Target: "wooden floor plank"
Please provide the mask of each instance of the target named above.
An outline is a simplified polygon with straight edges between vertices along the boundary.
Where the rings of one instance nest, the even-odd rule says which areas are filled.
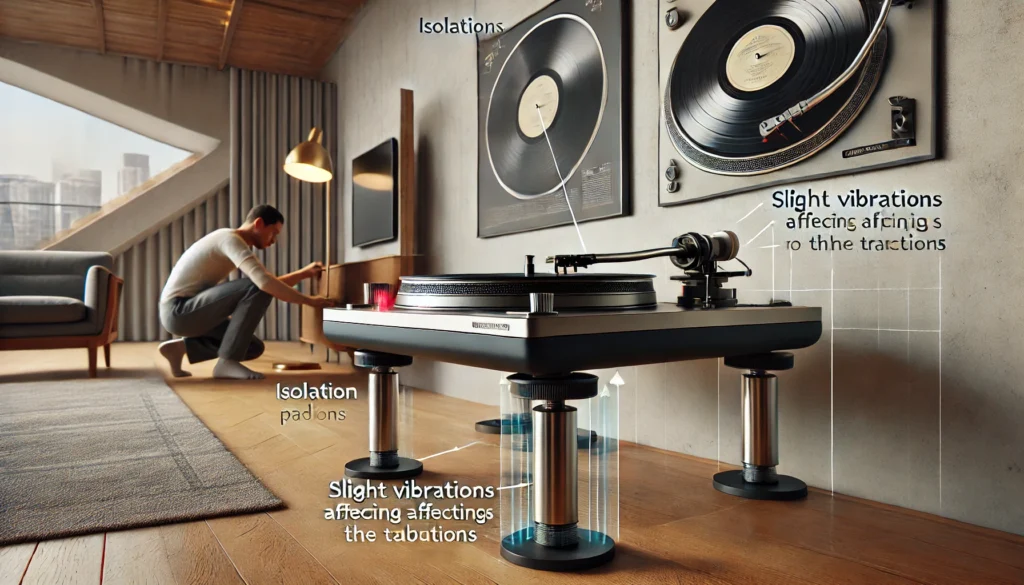
[[[895,530],[866,526],[863,520],[842,523],[842,530],[833,530],[833,516],[819,511],[823,503],[813,502],[828,497],[821,494],[795,506],[762,510],[755,516],[725,511],[721,521],[729,522],[738,530],[749,530],[760,539],[789,544],[825,556],[854,561],[883,571],[936,585],[960,585],[966,583],[983,583],[995,585],[1018,585],[1024,582],[1024,569],[957,552],[915,537],[903,523]],[[906,568],[905,559],[914,559],[916,566],[909,572]]]
[[[23,580],[23,585],[99,585],[104,542],[104,534],[89,535],[41,542],[33,557]]]
[[[872,512],[864,513],[864,502],[844,497],[830,498],[815,498],[809,501],[810,507],[829,517],[835,521],[863,527],[873,532],[899,534],[934,545],[955,554],[967,555],[1024,570],[1024,538],[980,527],[965,524],[916,512],[912,513],[892,506],[871,503]]]
[[[0,548],[0,585],[18,585],[22,578],[37,547],[37,543],[27,543],[25,544],[9,546]]]
[[[108,534],[103,576],[103,583],[109,585],[162,585],[175,583],[175,578],[167,557],[164,543],[157,528],[148,528]]]
[[[280,585],[340,585],[337,580],[293,538],[265,513],[245,516],[220,518],[208,520],[209,526],[226,553],[231,559],[246,584],[251,585],[275,584]]]
[[[106,558],[103,585],[164,585],[168,584],[187,585],[244,585],[242,580],[205,522],[193,522],[112,533],[107,534]]]

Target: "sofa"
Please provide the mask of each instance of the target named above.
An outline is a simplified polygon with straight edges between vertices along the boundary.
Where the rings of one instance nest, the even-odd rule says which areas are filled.
[[[98,252],[39,251],[0,251],[0,351],[32,349],[88,348],[89,377],[97,377],[97,350],[103,346],[105,366],[110,368],[110,343],[117,339],[119,304],[124,281],[113,273],[113,259],[110,254]]]

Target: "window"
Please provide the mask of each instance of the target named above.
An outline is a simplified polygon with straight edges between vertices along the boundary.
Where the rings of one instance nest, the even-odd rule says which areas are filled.
[[[78,221],[97,212],[113,200],[136,193],[144,183],[188,159],[192,153],[146,137],[76,109],[0,81],[0,250],[36,249]]]

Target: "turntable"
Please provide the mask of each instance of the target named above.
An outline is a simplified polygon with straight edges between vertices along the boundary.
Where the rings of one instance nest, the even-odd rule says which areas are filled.
[[[749,268],[735,272],[721,271],[720,263],[738,260],[739,243],[734,233],[722,232],[707,236],[695,233],[679,235],[669,247],[619,254],[558,255],[547,258],[555,273],[538,273],[530,256],[521,274],[450,275],[405,277],[390,310],[366,308],[327,309],[324,313],[324,333],[332,341],[364,348],[356,353],[356,365],[371,369],[371,459],[377,457],[377,467],[356,469],[357,477],[399,477],[420,472],[417,468],[402,471],[394,439],[381,440],[382,430],[394,427],[383,404],[393,404],[395,368],[412,363],[412,356],[503,371],[519,372],[509,378],[513,395],[544,403],[533,411],[533,444],[542,446],[535,461],[575,462],[577,447],[574,409],[564,402],[597,395],[597,378],[584,370],[726,356],[728,365],[750,371],[744,377],[744,469],[717,475],[714,486],[721,491],[750,498],[787,499],[805,496],[807,487],[797,479],[777,475],[776,379],[768,371],[792,368],[792,355],[778,352],[813,345],[821,335],[821,309],[784,304],[744,305],[726,285],[730,279],[751,275]],[[533,473],[537,504],[529,533],[502,540],[502,557],[519,565],[548,570],[582,569],[608,561],[615,552],[611,538],[577,527],[576,509],[565,496],[576,492],[576,477],[569,471],[537,465]],[[657,303],[651,275],[579,273],[594,264],[627,262],[667,256],[683,273],[675,278],[683,283],[680,296],[672,303]]]
[[[659,0],[663,16],[659,40],[663,95],[660,158],[665,175],[660,196],[660,205],[670,205],[797,181],[838,175],[930,159],[936,157],[936,0]]]

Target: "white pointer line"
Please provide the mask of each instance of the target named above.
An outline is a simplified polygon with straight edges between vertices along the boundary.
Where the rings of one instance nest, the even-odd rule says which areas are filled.
[[[569,211],[584,253],[588,253],[581,231],[569,198],[566,185],[566,179],[562,175],[558,167],[556,156],[546,130],[547,127],[542,114],[539,104],[535,104],[537,113],[541,123],[541,128],[552,156],[555,169],[560,181]]]
[[[750,244],[764,233],[775,224],[774,220],[767,225],[756,235],[749,241],[744,246],[749,246]]]
[[[763,206],[763,202],[759,204],[752,210],[742,218],[735,223],[739,224],[740,223],[752,215],[759,209]]]
[[[458,451],[469,447],[476,444],[483,444],[479,441],[475,441],[468,444],[438,453],[417,459],[420,461],[423,461],[431,458],[450,453]]]
[[[497,491],[505,490],[510,489],[515,489],[532,485],[532,482],[521,483],[516,485],[506,486],[496,488]]]

